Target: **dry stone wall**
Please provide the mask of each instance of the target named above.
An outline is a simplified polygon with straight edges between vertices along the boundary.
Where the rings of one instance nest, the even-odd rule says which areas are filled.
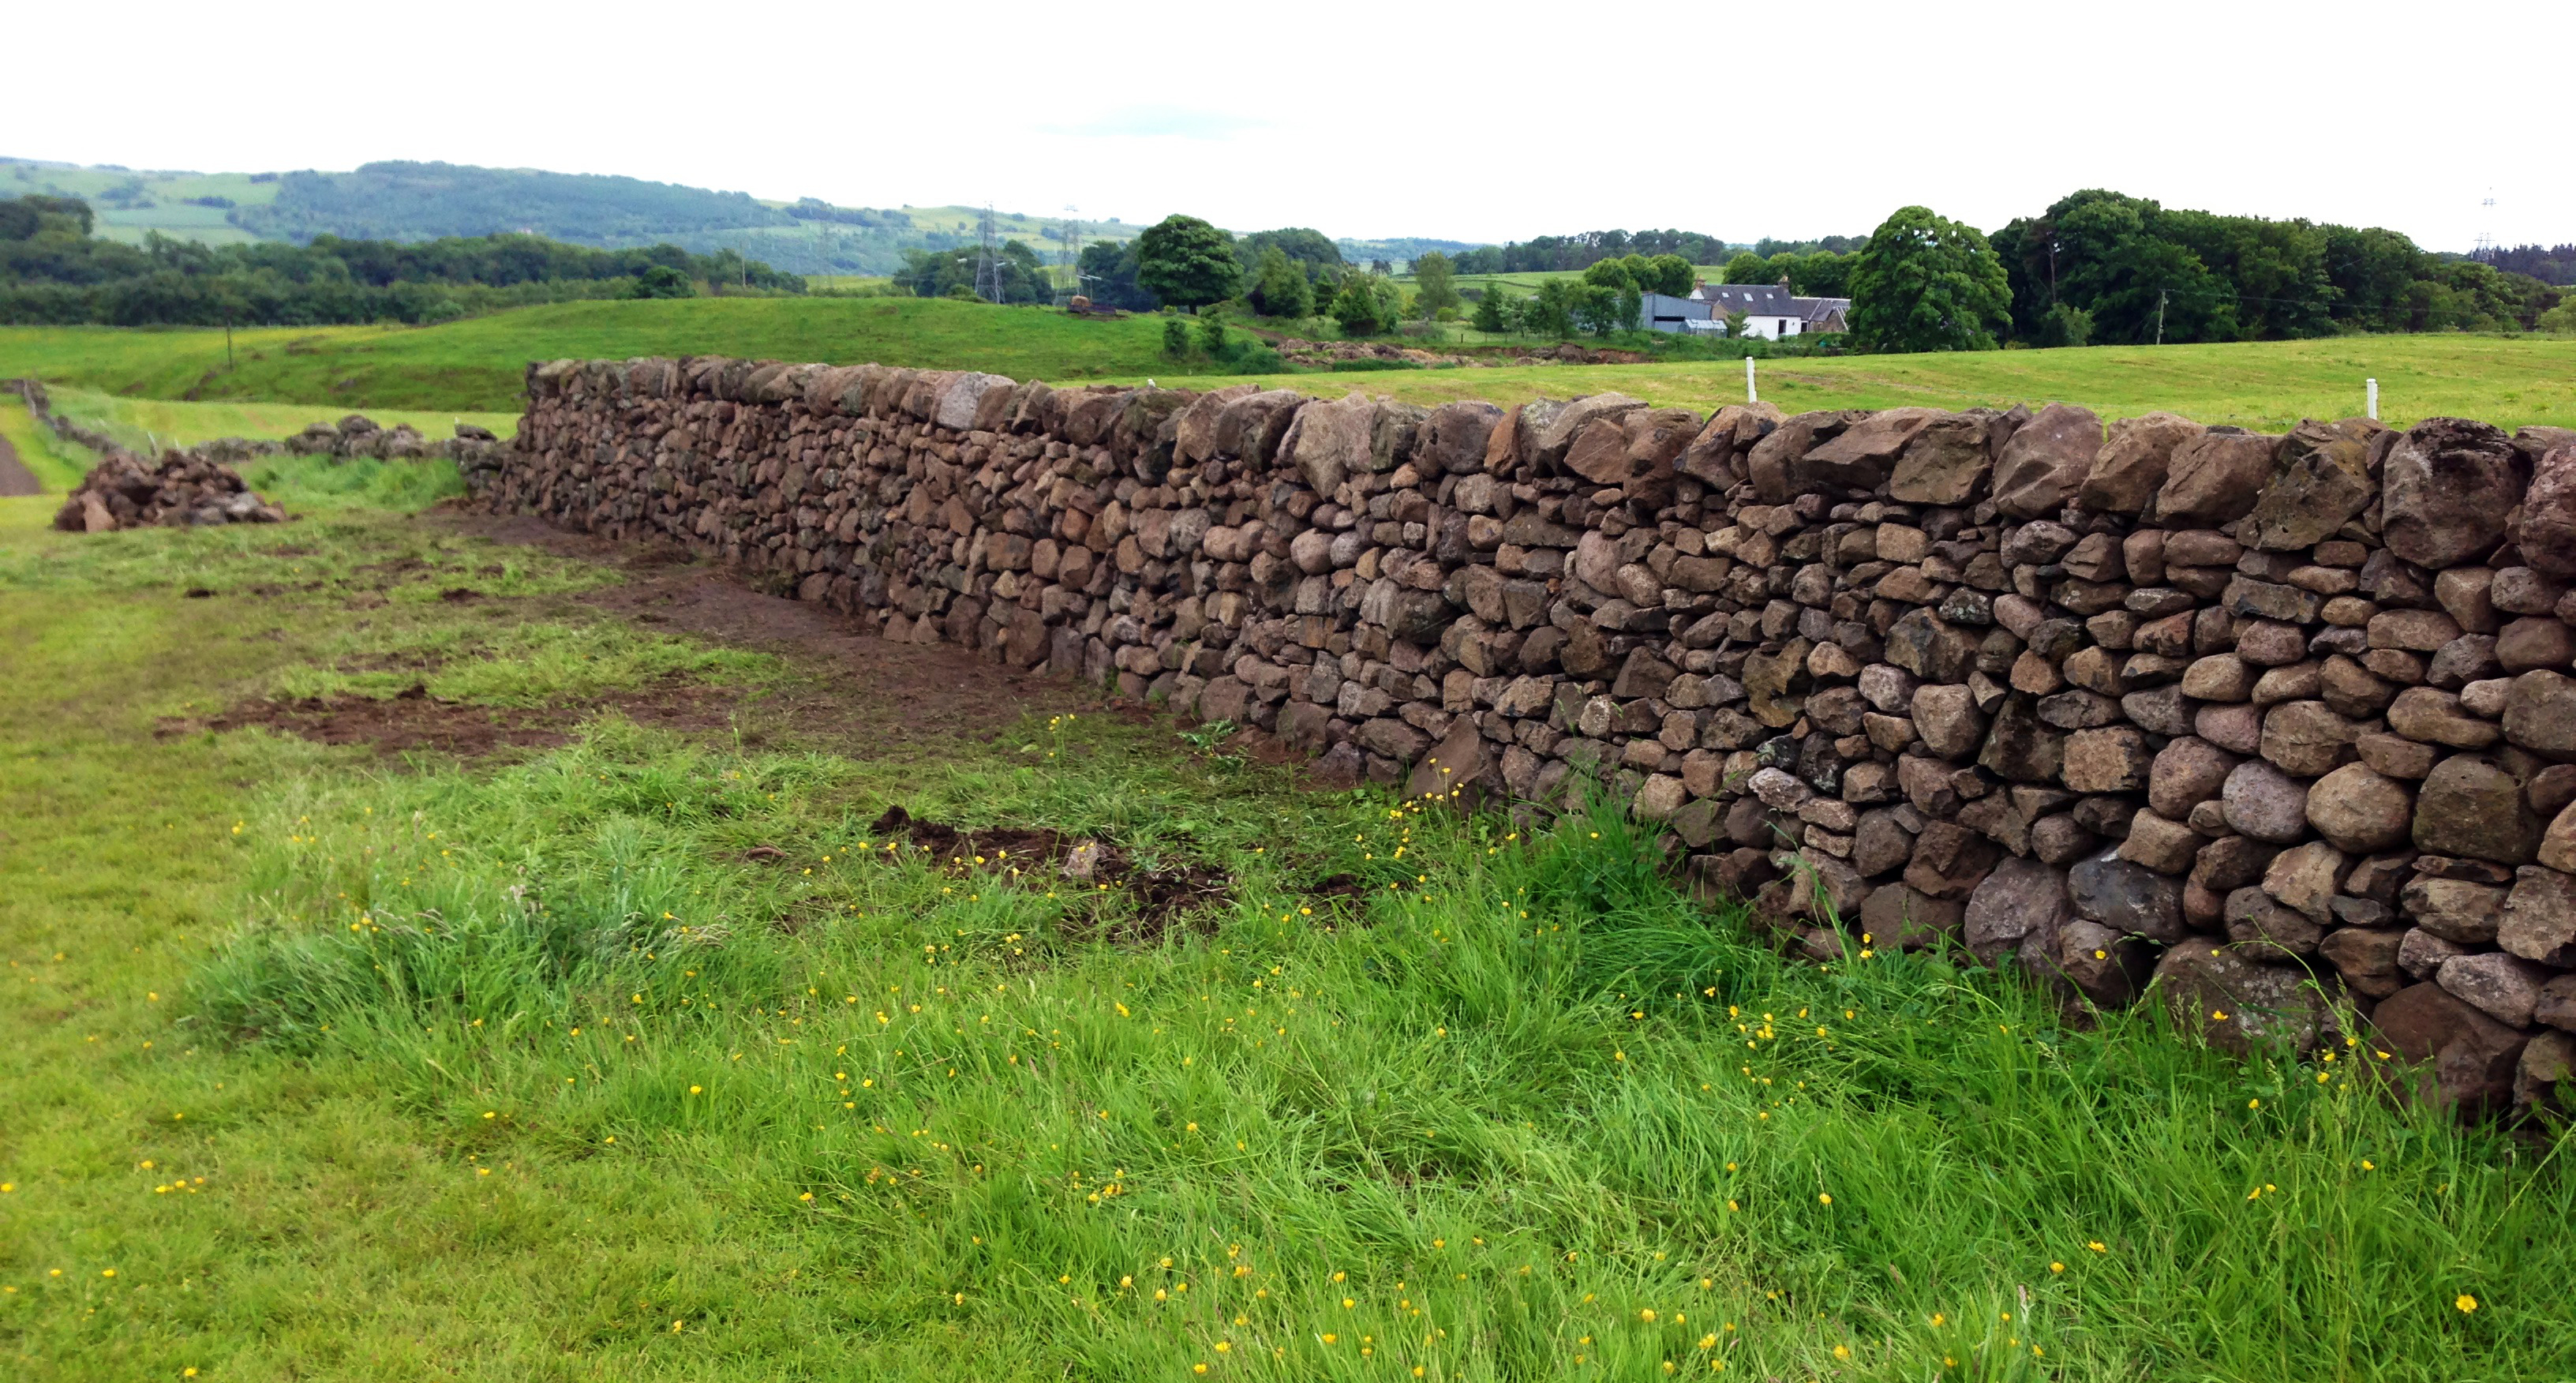
[[[1949,942],[2106,1006],[2159,992],[2221,1045],[2344,1043],[2406,1059],[2428,1090],[2476,1112],[2556,1104],[2576,1043],[2576,432],[2435,418],[2402,432],[2354,418],[2263,435],[2160,413],[2108,423],[2080,407],[1783,414],[1764,404],[1701,413],[1617,396],[1436,407],[1268,390],[1053,389],[990,375],[699,358],[532,366],[528,417],[481,487],[495,505],[615,537],[672,539],[879,624],[888,639],[956,644],[1008,664],[1106,680],[1200,718],[1254,725],[1315,756],[1320,773],[1459,798],[1563,805],[1597,782],[1664,827],[1677,867],[1819,957]]]

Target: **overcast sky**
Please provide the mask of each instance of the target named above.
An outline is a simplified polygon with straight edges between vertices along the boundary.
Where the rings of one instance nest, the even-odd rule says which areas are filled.
[[[2483,229],[2504,243],[2576,241],[2576,188],[2563,143],[2565,2],[2396,7],[2343,3],[1673,5],[1161,4],[496,4],[34,4],[14,14],[1,154],[194,170],[343,169],[382,158],[596,172],[860,206],[994,202],[1003,211],[1145,221],[1182,210],[1240,230],[1307,224],[1341,237],[1425,236],[1494,241],[1606,227],[1689,229],[1741,240],[1865,233],[1895,207],[1918,202],[1989,231],[2080,187],[2105,186],[2175,206],[2394,227],[2428,248],[2468,250]]]

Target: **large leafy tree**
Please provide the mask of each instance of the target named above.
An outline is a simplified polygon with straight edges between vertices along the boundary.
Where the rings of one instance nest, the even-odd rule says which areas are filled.
[[[1320,232],[1309,228],[1283,228],[1252,233],[1240,238],[1236,246],[1238,260],[1244,264],[1248,273],[1254,272],[1264,251],[1275,247],[1291,260],[1310,269],[1339,268],[1344,261],[1335,243]]]
[[[1233,297],[1240,291],[1243,277],[1230,234],[1199,218],[1174,214],[1144,231],[1136,242],[1137,283],[1163,303],[1192,309]]]
[[[1524,330],[1534,334],[1561,339],[1572,335],[1575,329],[1574,298],[1577,289],[1590,286],[1552,277],[1541,282],[1534,296],[1522,304],[1521,321]]]
[[[1454,312],[1462,301],[1454,287],[1451,261],[1443,252],[1431,251],[1416,258],[1412,266],[1416,282],[1415,310],[1426,320],[1434,318],[1444,311]]]
[[[1695,286],[1695,271],[1690,261],[1676,254],[1659,254],[1646,259],[1643,274],[1635,275],[1640,288],[1676,297],[1687,297]]]
[[[1899,352],[1993,349],[1996,330],[2006,324],[2010,295],[2005,269],[1982,233],[1917,205],[1899,209],[1880,225],[1854,259],[1849,276],[1853,305],[1849,315],[1852,334],[1870,349]]]
[[[1355,274],[1346,277],[1327,310],[1348,337],[1363,337],[1373,335],[1393,325],[1396,319],[1384,313],[1381,298],[1374,290],[1373,281],[1379,276]]]
[[[1258,311],[1267,317],[1302,318],[1312,314],[1314,307],[1314,292],[1304,269],[1277,245],[1271,245],[1261,250],[1251,296]]]
[[[1740,251],[1726,261],[1723,271],[1724,282],[1730,284],[1768,284],[1777,282],[1777,276],[1764,257],[1749,251]]]

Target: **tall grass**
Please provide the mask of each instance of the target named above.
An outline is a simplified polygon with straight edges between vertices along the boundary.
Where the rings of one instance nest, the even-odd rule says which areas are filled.
[[[2383,1099],[2366,1046],[2244,1063],[2203,1050],[2143,1009],[2068,1025],[2045,995],[1934,956],[1877,953],[1822,967],[1791,963],[1661,883],[1650,842],[1608,811],[1531,834],[1379,797],[1282,796],[1262,774],[1170,760],[1126,729],[1025,730],[1000,752],[904,785],[828,757],[744,755],[678,745],[609,724],[577,747],[486,776],[445,772],[303,783],[246,831],[259,916],[200,970],[190,996],[201,1021],[307,1061],[356,1061],[471,1159],[585,1159],[717,1187],[750,1231],[823,1251],[859,1319],[943,1328],[999,1345],[1031,1376],[1341,1378],[1437,1377],[2518,1378],[2576,1370],[2576,1340],[2556,1290],[2576,1265],[2557,1147]],[[1127,903],[1043,869],[958,868],[868,831],[889,796],[948,819],[1098,831],[1155,858],[1218,861],[1237,875],[1232,902],[1145,949],[1094,940]],[[1340,872],[1363,881],[1358,901],[1310,891]],[[721,1330],[730,1306],[713,1300],[685,1328]]]

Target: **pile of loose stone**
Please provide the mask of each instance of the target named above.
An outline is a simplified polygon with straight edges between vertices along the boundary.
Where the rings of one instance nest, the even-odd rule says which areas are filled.
[[[1515,407],[1310,398],[1284,390],[1057,389],[986,375],[701,358],[534,366],[527,419],[477,486],[496,504],[612,536],[673,538],[880,622],[887,638],[960,644],[1007,663],[1102,679],[1200,717],[1256,726],[1316,755],[1320,773],[1448,796],[1563,806],[1602,786],[1665,827],[1677,867],[1703,888],[1743,896],[1786,943],[1820,956],[1948,942],[2109,1007],[2160,985],[2174,1012],[2224,1044],[2314,1047],[2353,1013],[2465,1109],[2556,1104],[2576,1047],[2576,597],[2576,433],[2435,418],[2401,433],[2357,418],[2264,435],[2157,414],[2105,423],[2085,409],[1781,413],[1763,404],[1700,413],[1609,395]]]
[[[168,452],[156,465],[120,448],[109,452],[83,479],[54,518],[55,527],[64,531],[96,533],[145,526],[188,526],[283,522],[286,512],[250,490],[231,467],[196,450]]]

